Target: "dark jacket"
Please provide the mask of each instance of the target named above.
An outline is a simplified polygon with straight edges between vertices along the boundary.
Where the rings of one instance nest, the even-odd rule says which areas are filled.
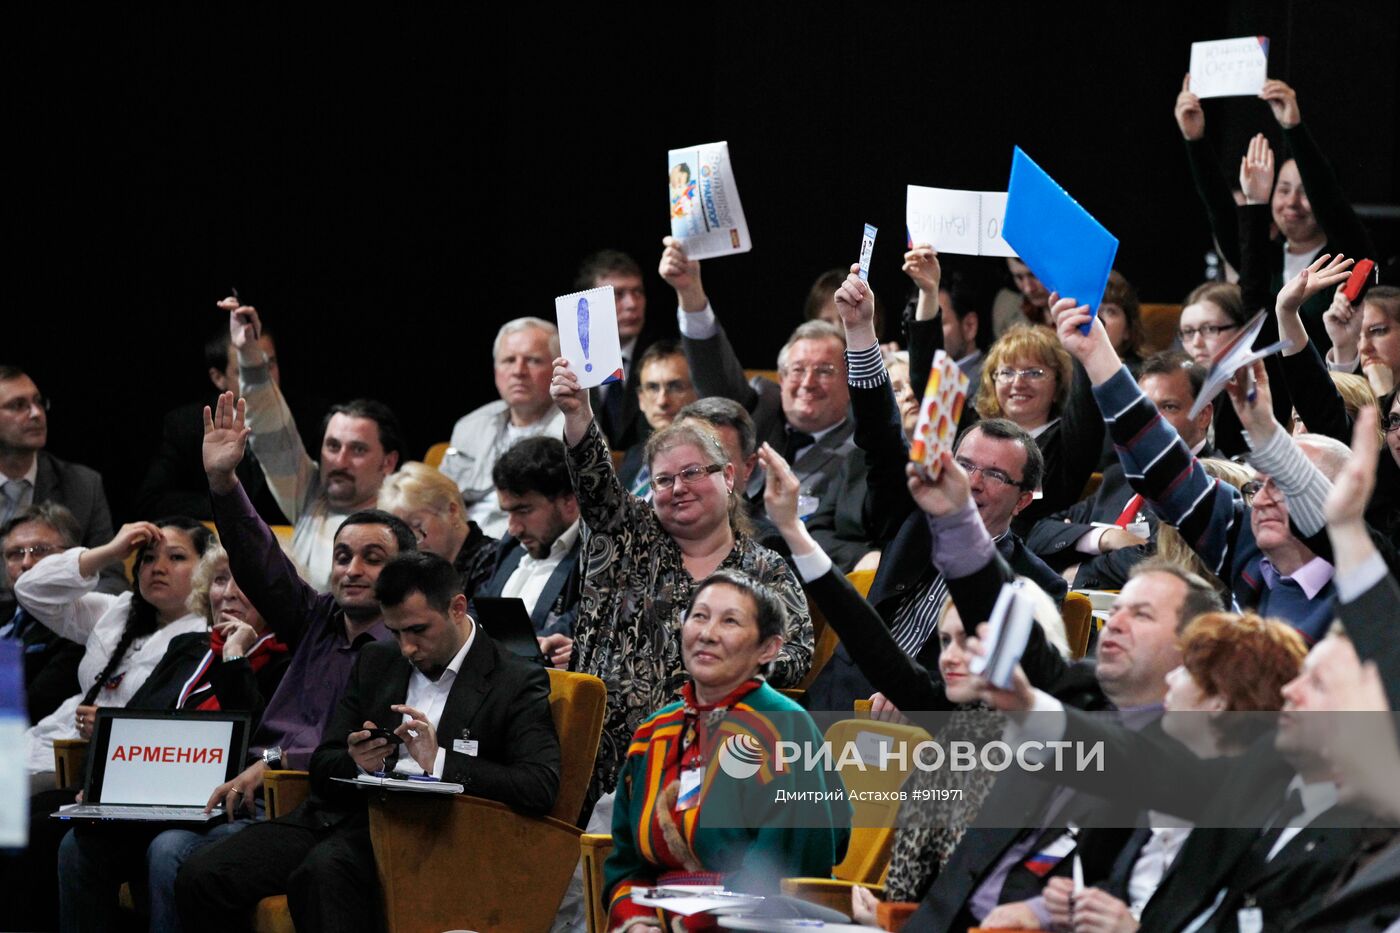
[[[530,614],[537,636],[563,634],[572,636],[581,594],[580,567],[583,539],[581,533],[569,552],[553,571]],[[526,551],[512,535],[506,535],[498,545],[495,569],[490,579],[479,587],[476,596],[499,597],[510,577],[518,567]]]

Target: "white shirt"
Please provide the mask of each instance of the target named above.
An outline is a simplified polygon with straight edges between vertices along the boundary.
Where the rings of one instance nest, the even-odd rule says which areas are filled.
[[[581,520],[576,520],[557,538],[544,558],[535,558],[527,552],[523,554],[518,566],[505,583],[501,595],[506,598],[517,597],[524,601],[527,612],[533,615],[536,604],[552,573],[564,559],[579,537]]]
[[[435,682],[415,667],[409,681],[404,704],[424,714],[425,719],[433,724],[435,730],[438,728],[448,697],[465,658],[472,646],[477,632],[477,626],[473,620],[471,633],[443,672]],[[394,769],[397,773],[410,774],[425,773],[410,754],[402,754]],[[446,750],[443,744],[445,737],[438,734],[439,745],[432,775],[440,778],[443,774]],[[413,718],[404,714],[404,722]]]
[[[1322,246],[1305,253],[1296,253],[1285,246],[1283,251],[1284,257],[1283,281],[1288,282],[1298,275],[1304,268],[1308,267],[1321,252]]]
[[[1159,886],[1162,879],[1191,832],[1190,825],[1152,826],[1150,839],[1144,844],[1132,868],[1127,889],[1129,910],[1135,918],[1140,918],[1144,908]],[[1148,816],[1154,819],[1159,815],[1152,813]]]

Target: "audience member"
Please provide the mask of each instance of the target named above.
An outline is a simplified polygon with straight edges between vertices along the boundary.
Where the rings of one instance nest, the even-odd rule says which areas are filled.
[[[455,568],[436,554],[402,553],[385,562],[374,583],[373,596],[395,641],[369,644],[358,654],[343,696],[310,762],[312,792],[308,800],[286,817],[258,823],[196,853],[180,870],[175,889],[181,918],[187,929],[245,931],[252,910],[262,898],[286,892],[293,920],[298,930],[380,930],[377,877],[365,793],[331,780],[376,772],[430,776],[463,785],[472,795],[502,802],[525,813],[542,814],[553,805],[559,782],[560,752],[549,705],[550,685],[544,670],[497,647],[490,637],[479,637]],[[474,750],[471,754],[438,738],[466,735],[468,725]],[[402,752],[369,730],[391,729],[402,742]]]
[[[266,629],[266,623],[231,576],[227,554],[219,545],[210,543],[193,575],[188,608],[205,618],[209,631],[183,634],[175,638],[154,670],[128,704],[130,708],[249,711],[257,723],[291,662],[287,645]],[[166,933],[180,930],[173,895],[176,871],[188,852],[238,827],[231,823],[213,827],[207,832],[166,828],[160,823],[78,825],[63,838],[58,857],[60,929],[80,931],[119,928],[118,887],[130,881],[133,901],[149,919],[149,929]]]
[[[559,353],[557,326],[538,318],[523,316],[500,327],[493,344],[495,383],[499,397],[458,420],[452,431],[449,449],[438,468],[458,486],[468,510],[467,517],[477,523],[486,535],[498,539],[506,533],[507,518],[497,500],[491,474],[497,460],[514,444],[528,437],[545,436],[557,437],[562,429],[562,419],[549,398],[550,361]]]
[[[238,356],[226,325],[204,344],[204,358],[208,377],[215,390],[213,398],[179,406],[164,415],[160,444],[148,467],[135,499],[136,514],[151,516],[178,514],[208,521],[213,518],[201,456],[203,438],[202,407],[214,404],[220,392],[239,392]],[[270,524],[289,523],[274,499],[255,455],[251,451],[239,467],[239,479],[261,516]],[[272,333],[264,325],[257,338],[257,345],[265,356],[269,379],[280,388],[280,364]]]
[[[1334,369],[1344,372],[1355,372],[1359,369],[1369,382],[1377,396],[1389,394],[1400,381],[1400,287],[1386,285],[1369,288],[1362,297],[1359,311],[1339,289],[1334,293],[1332,305],[1324,315],[1323,320],[1334,347],[1328,352],[1328,363]]]
[[[803,516],[815,512],[844,459],[854,450],[841,330],[825,321],[809,321],[796,328],[778,355],[780,385],[760,376],[746,383],[742,368],[704,290],[699,262],[687,259],[682,243],[668,236],[661,261],[660,274],[677,292],[682,340],[696,387],[701,396],[722,396],[740,402],[752,415],[758,441],[769,443],[784,454],[803,483]],[[761,500],[762,482],[761,469],[752,473],[747,487],[740,491],[751,500]]]
[[[555,437],[536,437],[519,442],[497,461],[493,476],[502,510],[509,516],[508,532],[496,548],[493,575],[477,591],[481,596],[522,598],[544,653],[556,667],[567,668],[571,657],[575,622],[579,609],[581,562],[583,542],[580,508],[565,456],[564,445]]]
[[[1375,255],[1369,235],[1343,193],[1334,172],[1302,120],[1295,90],[1279,79],[1267,80],[1258,97],[1267,102],[1279,126],[1292,157],[1281,164],[1270,201],[1273,221],[1281,235],[1279,247],[1269,252],[1269,288],[1275,292],[1323,253],[1356,257]],[[1238,270],[1242,265],[1235,223],[1235,202],[1212,147],[1205,137],[1205,118],[1200,99],[1190,90],[1189,74],[1175,103],[1175,117],[1186,143],[1189,165],[1218,246],[1228,262]],[[1311,339],[1324,352],[1331,343],[1321,320],[1331,300],[1330,292],[1321,292],[1303,304],[1303,318]]]
[[[484,533],[477,523],[465,517],[465,510],[457,486],[441,472],[421,462],[411,461],[385,479],[379,494],[379,507],[400,519],[411,528],[418,542],[418,550],[442,556],[457,568],[463,589],[469,599],[493,574],[497,541]]]
[[[363,398],[333,406],[323,422],[319,463],[307,454],[286,402],[271,374],[267,358],[256,340],[262,328],[256,310],[229,297],[218,304],[230,313],[230,336],[238,356],[242,402],[246,402],[250,447],[258,456],[266,480],[283,513],[295,523],[290,552],[305,571],[307,581],[320,590],[328,588],[332,571],[332,551],[339,527],[349,514],[375,508],[382,480],[396,469],[402,455],[402,438],[397,417],[381,402]]]
[[[994,336],[998,338],[1014,326],[1027,323],[1035,325],[1050,326],[1053,322],[1049,315],[1049,292],[1029,267],[1018,258],[1009,256],[1006,261],[1008,274],[1017,294],[1012,295],[1013,300],[1005,302],[999,300],[994,314]]]
[[[607,711],[586,813],[600,795],[612,792],[631,737],[644,719],[671,701],[682,677],[678,631],[697,582],[721,568],[738,570],[773,589],[783,601],[789,617],[782,648],[774,662],[769,682],[778,687],[795,685],[811,665],[813,629],[805,598],[786,561],[735,528],[734,517],[741,504],[735,488],[736,469],[710,429],[680,421],[650,437],[647,458],[655,492],[651,506],[628,494],[619,483],[587,397],[566,360],[556,360],[551,393],[564,414],[568,464],[582,517],[591,531],[583,566],[582,594],[571,669],[600,676],[608,687]]]
[[[628,448],[618,469],[619,480],[635,495],[649,501],[651,497],[650,475],[643,462],[646,437],[672,423],[679,411],[698,397],[690,377],[689,365],[678,341],[667,338],[652,343],[642,355],[637,367],[641,375],[637,389],[640,408],[646,422],[640,439]]]
[[[647,300],[640,265],[630,256],[614,249],[604,249],[588,256],[581,263],[575,279],[575,289],[582,290],[606,286],[613,286],[617,312],[618,333],[623,360],[624,380],[619,383],[613,383],[590,390],[590,396],[598,415],[599,425],[613,450],[624,450],[645,439],[645,428],[639,405],[640,359],[646,348],[642,341],[642,333],[645,328]]]
[[[1043,454],[1045,465],[1039,488],[1040,496],[1023,508],[1014,525],[1018,534],[1027,534],[1035,522],[1078,501],[1087,482],[1100,461],[1104,435],[1101,417],[1094,409],[1089,385],[1081,367],[1075,364],[1046,327],[1016,326],[1001,336],[989,351],[975,405],[982,418],[1006,418],[1031,435]]]
[[[61,460],[46,450],[50,402],[26,373],[16,367],[0,364],[0,526],[31,505],[53,502],[66,507],[79,526],[79,544],[91,548],[107,542],[113,537],[111,516],[100,475],[89,467]],[[97,591],[115,595],[129,589],[120,566],[103,568]],[[15,606],[11,582],[0,582],[0,616],[8,618]]]
[[[1120,589],[1128,568],[1146,555],[1148,546],[1156,540],[1157,516],[1141,495],[1135,492],[1117,459],[1103,470],[1100,484],[1092,496],[1037,522],[1026,538],[1026,546],[1079,589]],[[1194,455],[1204,459],[1214,454],[1208,439],[1215,405],[1209,402],[1193,420],[1189,415],[1204,382],[1206,371],[1183,353],[1168,350],[1139,364],[1138,384],[1161,416],[1171,424]]]
[[[1135,377],[1139,374],[1143,359],[1141,354],[1145,336],[1137,292],[1131,284],[1117,269],[1110,271],[1109,278],[1097,312],[1097,317],[1103,322],[1111,343],[1124,363]]]
[[[123,525],[111,541],[97,548],[74,547],[46,558],[19,577],[16,594],[24,611],[60,636],[85,645],[72,695],[27,732],[26,762],[39,790],[53,783],[53,740],[91,737],[97,706],[124,707],[142,686],[176,636],[205,630],[205,619],[187,609],[193,571],[212,538],[210,531],[191,519],[175,517],[157,523],[141,522]],[[136,590],[115,596],[97,591],[100,569],[135,554]]]
[[[907,438],[902,430],[886,370],[871,328],[870,290],[853,274],[838,293],[847,335],[847,353],[856,435],[869,467],[863,515],[872,539],[884,548],[868,597],[905,652],[932,667],[937,652],[936,621],[947,595],[947,582],[929,561],[930,541],[928,525],[905,487],[903,477],[909,459]],[[1039,449],[1030,436],[1008,420],[992,419],[964,432],[957,441],[956,454],[973,473],[973,496],[982,521],[1016,571],[1030,578],[1059,602],[1068,588],[1057,574],[1027,550],[1010,526],[1013,518],[1029,504],[1045,465]],[[846,710],[875,691],[867,676],[857,665],[850,646],[843,642],[808,689],[808,709]]]
[[[736,570],[718,570],[697,584],[679,634],[686,677],[680,689],[681,699],[656,711],[639,725],[620,771],[612,825],[613,848],[604,867],[604,899],[609,908],[608,930],[645,929],[674,915],[635,904],[629,894],[638,887],[679,882],[721,884],[728,890],[774,896],[785,877],[826,877],[843,858],[849,837],[850,803],[834,794],[841,781],[822,769],[783,769],[766,782],[732,778],[721,769],[712,770],[702,794],[698,781],[692,788],[686,771],[698,778],[721,744],[747,739],[746,748],[774,754],[779,740],[816,746],[822,737],[808,713],[765,683],[766,667],[777,658],[788,623],[782,597]],[[795,800],[814,794],[812,805],[787,802],[786,792]]]
[[[85,650],[83,645],[65,638],[39,622],[23,606],[16,605],[13,613],[0,631],[0,638],[18,641],[22,645],[26,707],[30,725],[46,717],[79,688],[78,669]],[[4,558],[6,579],[12,584],[45,557],[76,546],[80,533],[76,521],[64,506],[55,503],[43,503],[25,508],[0,527],[0,551]]]

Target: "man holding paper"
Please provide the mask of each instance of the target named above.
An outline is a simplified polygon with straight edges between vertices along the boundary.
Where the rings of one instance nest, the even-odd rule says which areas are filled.
[[[311,761],[312,796],[287,817],[258,823],[187,863],[177,882],[177,897],[187,929],[246,930],[247,912],[262,898],[286,891],[295,926],[302,930],[379,930],[376,872],[364,789],[335,781],[373,772],[406,778],[413,775],[459,784],[472,795],[502,802],[525,813],[544,813],[553,805],[559,782],[560,751],[549,708],[549,680],[544,670],[503,650],[476,629],[454,567],[441,557],[419,552],[400,555],[383,566],[374,588],[397,644],[379,641],[362,650],[343,697]],[[398,742],[370,732],[378,729],[391,731]]]
[[[742,403],[753,418],[759,443],[769,443],[787,458],[803,486],[799,508],[804,516],[815,512],[833,477],[854,448],[853,426],[849,418],[843,335],[839,329],[823,321],[810,321],[798,327],[778,355],[781,385],[760,377],[746,383],[742,367],[702,286],[699,261],[689,259],[680,240],[667,236],[660,266],[661,275],[676,291],[679,303],[678,318],[684,347],[696,388],[701,396],[719,395]],[[750,501],[762,501],[763,472],[755,469],[745,491]]]

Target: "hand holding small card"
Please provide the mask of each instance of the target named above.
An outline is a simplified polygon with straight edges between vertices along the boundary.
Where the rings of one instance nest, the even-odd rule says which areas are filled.
[[[910,460],[923,467],[931,479],[936,480],[941,473],[942,453],[951,452],[967,395],[969,379],[945,351],[939,350],[935,354],[910,451]]]

